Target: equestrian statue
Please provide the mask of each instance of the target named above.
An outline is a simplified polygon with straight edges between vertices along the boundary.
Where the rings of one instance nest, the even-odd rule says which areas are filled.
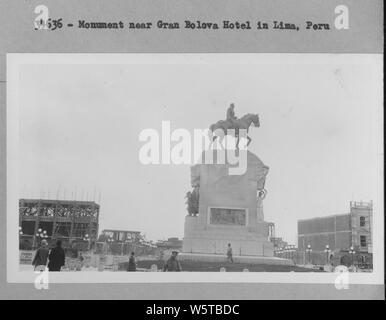
[[[226,116],[226,120],[221,120],[211,125],[209,128],[212,134],[215,132],[217,134],[213,136],[213,142],[219,135],[221,140],[227,134],[228,130],[232,130],[231,133],[232,133],[234,129],[234,135],[237,140],[236,147],[238,150],[239,141],[240,137],[239,134],[239,130],[242,129],[246,130],[247,135],[246,137],[248,140],[247,147],[250,143],[252,139],[248,136],[249,128],[253,123],[255,127],[260,127],[259,114],[247,114],[240,118],[236,118],[234,110],[235,106],[232,102],[227,110]],[[222,135],[218,134],[222,131]]]

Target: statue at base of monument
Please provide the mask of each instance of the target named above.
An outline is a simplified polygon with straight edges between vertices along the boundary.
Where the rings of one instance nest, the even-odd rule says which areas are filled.
[[[187,199],[185,203],[186,203],[187,207],[188,214],[191,216],[195,216],[198,215],[199,211],[199,192],[198,187],[196,187],[192,190],[194,191],[188,191],[185,198]]]

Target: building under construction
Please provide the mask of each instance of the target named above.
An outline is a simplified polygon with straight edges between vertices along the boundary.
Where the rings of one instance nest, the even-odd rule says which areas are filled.
[[[103,229],[96,242],[95,253],[109,253],[115,255],[125,255],[129,254],[133,252],[137,255],[146,255],[155,253],[156,245],[151,241],[147,241],[140,231],[119,230],[113,229]]]
[[[20,249],[27,250],[35,249],[39,244],[42,239],[46,239],[50,245],[55,243],[58,239],[62,240],[63,247],[81,250],[87,250],[93,247],[97,239],[99,223],[99,213],[100,207],[97,203],[88,201],[50,200],[38,199],[19,199],[19,219]]]

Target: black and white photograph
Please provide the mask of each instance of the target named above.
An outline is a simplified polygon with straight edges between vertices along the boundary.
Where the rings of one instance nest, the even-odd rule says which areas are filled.
[[[141,318],[178,318],[206,316],[245,318],[249,307],[254,313],[259,308],[254,302],[285,300],[384,300],[384,55],[383,1],[379,0],[239,0],[66,0],[0,0],[0,257],[0,300],[76,300],[135,300],[124,307],[130,319],[138,309]],[[22,308],[37,317],[40,309],[50,318],[60,310],[71,310],[62,304],[52,314],[34,304]],[[266,310],[302,313],[302,307],[270,308]],[[98,305],[95,310],[119,310]]]
[[[9,233],[9,278],[16,282],[35,277],[34,270],[47,268],[52,281],[102,282],[107,281],[143,281],[143,277],[156,281],[267,281],[303,281],[307,279],[335,283],[339,269],[355,282],[373,282],[379,280],[383,255],[382,240],[375,236],[382,220],[381,159],[381,60],[372,56],[277,54],[142,54],[111,55],[10,54],[8,60],[10,109],[8,121],[16,125],[9,128]],[[62,272],[51,276],[51,271]]]

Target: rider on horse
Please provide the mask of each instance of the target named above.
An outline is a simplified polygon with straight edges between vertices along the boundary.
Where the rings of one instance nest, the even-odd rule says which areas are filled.
[[[237,123],[237,117],[235,116],[234,107],[235,107],[233,103],[231,103],[229,108],[227,109],[226,120],[230,122],[232,125],[232,126],[236,127]]]

